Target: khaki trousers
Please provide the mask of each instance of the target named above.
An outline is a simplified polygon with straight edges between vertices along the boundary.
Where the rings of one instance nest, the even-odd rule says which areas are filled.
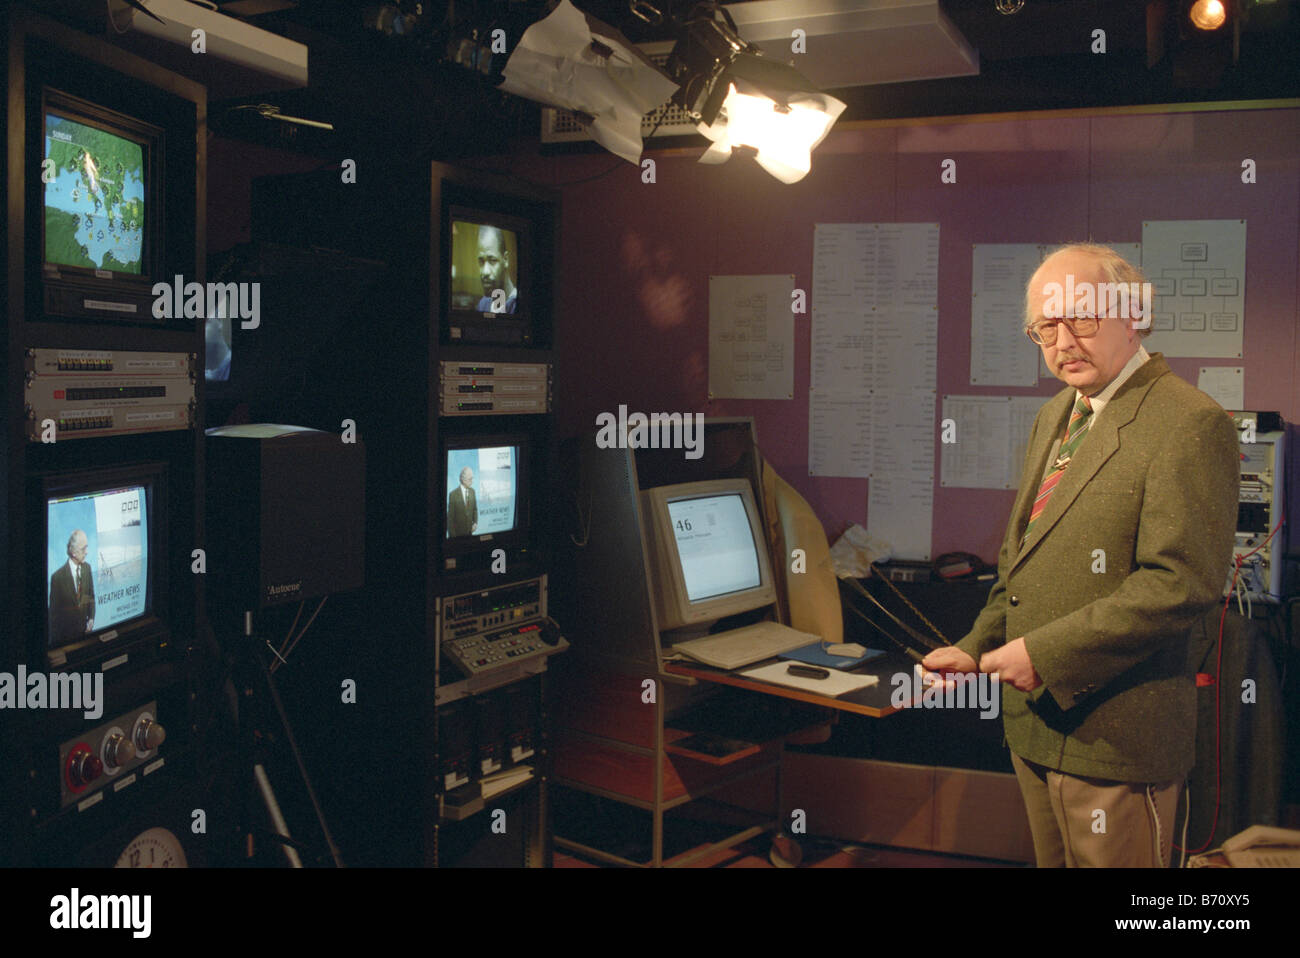
[[[1169,867],[1175,817],[1181,782],[1127,783],[1064,774],[1024,760],[1012,752],[1012,760],[1028,814],[1038,867]]]

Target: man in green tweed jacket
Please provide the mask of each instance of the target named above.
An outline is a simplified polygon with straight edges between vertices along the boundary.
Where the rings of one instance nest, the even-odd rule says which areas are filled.
[[[1057,251],[1037,270],[1027,289],[1026,332],[1039,344],[1049,369],[1069,386],[1039,410],[1027,447],[1022,481],[999,557],[999,577],[970,633],[954,646],[930,653],[926,668],[999,673],[1006,738],[1028,812],[1038,866],[1160,866],[1169,861],[1179,787],[1194,762],[1196,694],[1188,659],[1188,630],[1223,593],[1236,521],[1240,455],[1233,421],[1213,400],[1172,373],[1160,353],[1148,355],[1139,340],[1150,331],[1125,308],[1108,310],[1105,296],[1062,302],[1060,291],[1081,295],[1088,284],[1141,283],[1141,274],[1108,248],[1077,243]]]

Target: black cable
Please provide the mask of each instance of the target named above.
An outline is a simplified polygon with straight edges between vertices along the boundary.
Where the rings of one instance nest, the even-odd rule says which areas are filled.
[[[900,650],[919,663],[923,662],[923,657],[918,652],[897,639],[889,632],[880,626],[867,616],[850,601],[847,607],[865,621],[884,635],[891,642],[897,646]]]
[[[596,180],[605,177],[621,166],[624,161],[620,156],[611,167],[599,173],[590,176],[556,184],[556,188],[563,188]]]
[[[855,580],[846,580],[853,589],[877,606],[888,618],[913,639],[928,648],[936,650],[945,647],[919,632],[899,619],[879,602],[875,597]]]

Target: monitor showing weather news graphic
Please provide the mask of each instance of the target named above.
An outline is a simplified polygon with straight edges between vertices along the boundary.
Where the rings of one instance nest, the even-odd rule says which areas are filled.
[[[762,582],[756,545],[743,497],[736,493],[671,501],[667,504],[688,600],[693,602],[760,587]]]
[[[44,263],[140,275],[142,270],[145,227],[145,149],[143,144],[48,111],[45,117],[45,161],[43,165],[45,234]]]
[[[514,314],[517,310],[520,291],[518,287],[519,280],[518,239],[515,231],[488,224],[453,219],[451,225],[451,257],[450,272],[451,304],[454,309],[490,313]]]
[[[517,445],[447,450],[447,517],[445,538],[451,539],[509,532],[515,530],[517,513],[519,450]]]
[[[49,499],[47,511],[47,559],[48,647],[59,648],[86,636],[148,613],[148,545],[147,488],[139,485]]]

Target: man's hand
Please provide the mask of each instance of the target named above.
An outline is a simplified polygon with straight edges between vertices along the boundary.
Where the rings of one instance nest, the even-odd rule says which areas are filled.
[[[922,661],[923,669],[933,670],[922,677],[945,689],[956,687],[956,677],[936,675],[932,673],[938,671],[962,673],[977,673],[977,664],[971,655],[954,646],[948,646],[930,652]]]
[[[1022,636],[1000,648],[983,655],[979,663],[980,671],[988,673],[998,673],[1002,682],[1011,684],[1020,691],[1031,691],[1042,684],[1042,679],[1033,667],[1025,647],[1024,637]]]
[[[948,646],[930,652],[921,662],[926,669],[962,672],[974,672],[978,671],[977,665],[973,657],[955,646]]]

